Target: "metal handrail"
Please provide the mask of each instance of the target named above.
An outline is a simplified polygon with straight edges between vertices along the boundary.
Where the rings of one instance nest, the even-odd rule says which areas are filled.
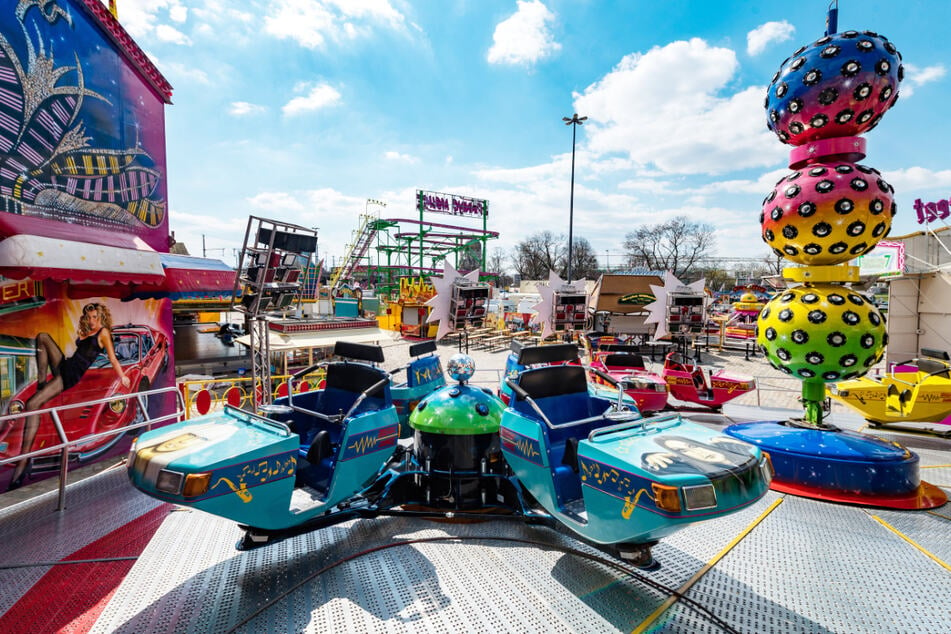
[[[205,390],[210,394],[212,410],[226,404],[225,395],[231,388],[238,388],[241,394],[242,403],[247,401],[248,409],[253,409],[255,405],[255,389],[256,385],[252,376],[244,377],[216,377],[183,381],[177,383],[179,389],[183,392],[184,401],[184,418],[189,420],[192,416],[192,409],[196,406],[194,402],[198,392]],[[273,390],[272,397],[276,399],[281,385],[287,383],[289,394],[293,389],[294,375],[271,375],[271,381],[278,386]],[[324,372],[318,371],[303,378],[317,384],[324,376]]]
[[[9,421],[24,419],[30,416],[48,414],[52,419],[61,443],[0,460],[0,466],[54,453],[59,451],[61,455],[57,511],[65,510],[65,490],[67,483],[69,451],[71,447],[97,439],[125,433],[131,430],[147,427],[170,420],[181,421],[184,413],[184,404],[182,396],[177,387],[173,386],[118,396],[104,398],[43,409],[0,416],[0,425]],[[110,430],[86,435],[70,441],[67,436],[60,420],[59,412],[94,405],[114,402],[120,400],[127,400],[135,397],[140,409],[144,414],[144,420]],[[150,418],[144,397],[170,393],[175,395],[177,408],[175,412],[154,418]]]

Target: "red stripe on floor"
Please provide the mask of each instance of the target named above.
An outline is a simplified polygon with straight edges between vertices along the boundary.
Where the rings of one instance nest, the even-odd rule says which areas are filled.
[[[65,564],[54,566],[15,604],[0,619],[0,632],[7,634],[35,634],[59,632],[77,634],[89,631],[135,562],[133,559],[124,561]],[[172,504],[163,504],[71,554],[62,561],[139,556],[171,509]]]

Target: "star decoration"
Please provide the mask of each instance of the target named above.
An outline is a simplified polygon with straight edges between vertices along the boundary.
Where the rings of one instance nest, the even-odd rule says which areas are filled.
[[[451,304],[453,294],[453,286],[456,280],[465,279],[474,283],[478,282],[479,271],[475,270],[463,276],[448,262],[444,262],[443,277],[432,277],[430,281],[435,289],[435,295],[424,304],[432,308],[427,319],[427,323],[439,321],[436,337],[436,341],[455,330],[450,314]]]
[[[666,271],[663,286],[650,285],[656,300],[644,307],[650,314],[644,321],[645,324],[657,324],[654,336],[655,341],[662,339],[670,335],[667,316],[669,296],[675,292],[687,292],[705,296],[704,294],[705,278],[701,279],[686,286],[676,278],[671,271]]]
[[[545,339],[554,333],[555,291],[571,293],[585,294],[585,280],[581,279],[569,284],[560,278],[555,272],[550,270],[548,284],[537,284],[536,288],[542,300],[532,308],[536,312],[532,317],[532,323],[541,324],[541,338]]]

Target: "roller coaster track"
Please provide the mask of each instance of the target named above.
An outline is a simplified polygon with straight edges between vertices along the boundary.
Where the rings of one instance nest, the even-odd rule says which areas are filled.
[[[334,271],[329,283],[331,291],[336,290],[341,282],[349,278],[353,273],[366,253],[370,245],[376,236],[378,229],[378,224],[373,216],[360,215],[360,228],[354,232],[355,238],[348,248],[343,264]]]

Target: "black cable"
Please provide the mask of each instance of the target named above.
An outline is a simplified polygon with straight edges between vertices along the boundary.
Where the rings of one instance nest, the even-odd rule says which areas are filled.
[[[124,557],[116,557],[74,560],[68,560],[24,563],[0,565],[0,570],[37,567],[45,567],[68,564],[75,564],[98,563],[119,561],[138,560],[139,556],[126,556]]]
[[[738,630],[733,629],[729,624],[699,602],[686,596],[678,591],[637,572],[615,561],[574,548],[534,540],[504,537],[452,536],[445,536],[397,541],[363,550],[326,565],[310,574],[296,584],[264,604],[241,621],[228,630],[228,634],[232,634],[270,608],[306,584],[332,569],[361,557],[391,548],[416,544],[441,542],[459,544],[469,541],[498,541],[519,543],[546,548],[573,555],[599,563],[622,573],[652,588],[676,597],[688,607],[707,619],[728,634],[740,634]]]

